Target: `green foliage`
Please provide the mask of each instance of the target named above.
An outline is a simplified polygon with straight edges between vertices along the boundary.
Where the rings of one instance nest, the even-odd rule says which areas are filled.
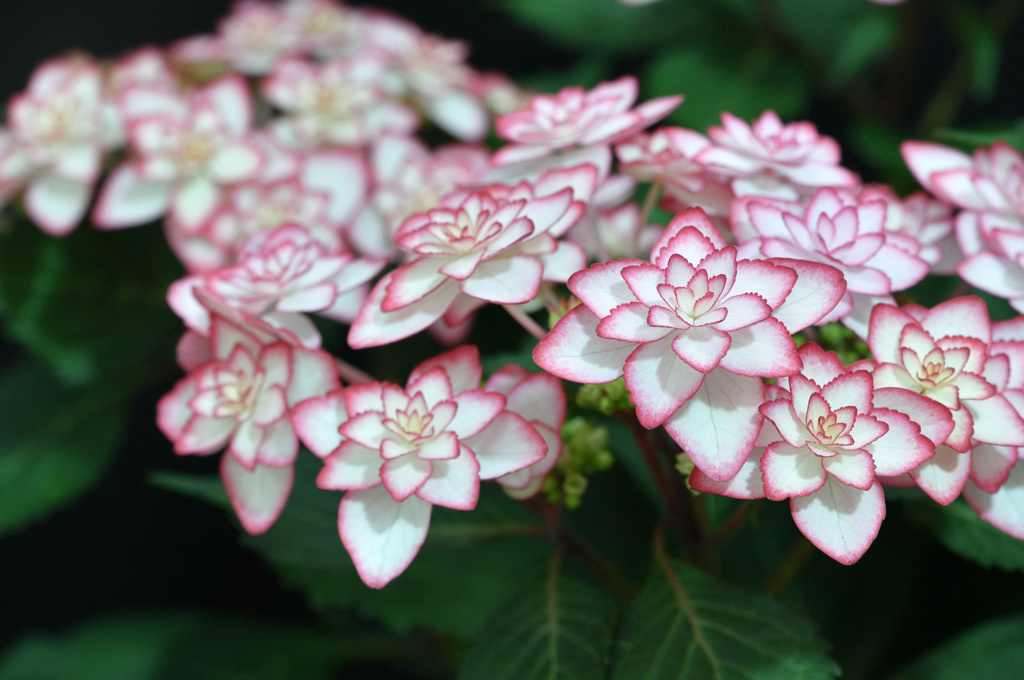
[[[617,618],[617,609],[612,595],[561,573],[557,563],[553,563],[545,577],[536,579],[503,606],[484,628],[469,651],[458,677],[463,680],[603,680],[606,676],[613,634]]]
[[[193,680],[289,680],[296,677],[311,680],[330,678],[332,669],[344,662],[350,663],[385,657],[395,646],[380,635],[350,634],[342,638],[278,622],[265,622],[234,616],[188,612],[171,612],[121,616],[89,622],[70,632],[59,636],[36,635],[23,638],[0,661],[0,677],[10,680],[169,680],[181,678]]]
[[[879,8],[861,0],[832,0],[825,2],[814,0],[778,0],[764,4],[773,8],[765,18],[777,24],[808,67],[816,71],[824,87],[839,87],[846,81],[862,72],[875,63],[891,49],[898,35],[897,14],[890,8]]]
[[[741,118],[753,119],[767,109],[774,109],[784,120],[800,116],[807,105],[809,90],[806,78],[796,64],[775,50],[764,46],[739,50],[730,46],[694,44],[688,41],[686,46],[658,54],[648,66],[643,81],[651,96],[683,93],[686,101],[669,117],[674,123],[698,129],[719,123],[721,112],[728,111]]]
[[[125,425],[127,391],[124,385],[100,384],[87,389],[62,387],[45,367],[36,362],[24,362],[6,371],[0,378],[0,411],[3,415],[3,425],[0,432],[0,536],[44,517],[70,502],[96,484],[112,461]]]
[[[974,680],[1018,680],[1024,665],[1024,615],[988,622],[978,626],[945,643],[908,667],[890,678],[890,680],[960,680],[967,678]]]
[[[50,237],[29,224],[20,221],[0,230],[0,311],[9,337],[25,345],[32,353],[49,364],[67,382],[80,384],[123,373],[145,362],[157,360],[163,365],[173,365],[174,345],[181,333],[181,325],[165,301],[167,286],[181,273],[159,231],[141,229],[104,233],[85,227],[62,239]]]
[[[751,679],[804,680],[833,678],[839,675],[839,668],[826,654],[827,645],[819,636],[810,622],[769,597],[720,581],[689,566],[671,565],[671,571],[655,568],[647,585],[629,608],[619,634],[609,680],[632,680],[639,677],[654,680],[710,680]]]
[[[589,53],[606,54],[631,54],[642,53],[658,45],[670,44],[683,35],[698,31],[707,24],[708,16],[696,3],[670,0],[644,7],[628,8],[613,1],[575,0],[492,0],[496,7],[508,13],[518,22],[546,36],[555,43]]]
[[[288,585],[304,592],[313,608],[325,613],[355,611],[400,632],[420,627],[469,639],[507,598],[508,591],[531,577],[541,568],[550,550],[550,543],[539,537],[540,529],[532,515],[493,484],[484,485],[477,508],[469,513],[434,507],[428,538],[414,562],[401,576],[381,590],[370,589],[360,580],[338,536],[336,520],[341,494],[316,488],[315,477],[319,463],[311,454],[300,456],[294,491],[281,518],[265,535],[244,537],[243,542],[261,555]],[[213,480],[206,482],[175,475],[160,475],[159,483],[222,505],[225,499],[215,490]]]
[[[924,525],[948,549],[984,567],[995,567],[1010,571],[1024,571],[1024,541],[1009,536],[983,520],[964,502],[958,501],[946,506],[923,500],[909,504],[908,511],[910,517]]]

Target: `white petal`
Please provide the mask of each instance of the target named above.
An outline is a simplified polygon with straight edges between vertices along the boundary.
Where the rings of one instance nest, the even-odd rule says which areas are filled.
[[[273,467],[257,464],[252,470],[248,470],[231,455],[223,455],[221,461],[221,476],[231,503],[244,529],[250,534],[254,535],[263,533],[271,527],[282,511],[290,494],[294,477],[294,466]]]
[[[414,496],[400,503],[395,501],[382,485],[373,488],[345,493],[339,509],[338,526],[341,540],[352,558],[361,579],[370,587],[381,588],[404,571],[415,557],[427,535],[432,505]]]
[[[821,550],[834,559],[844,564],[852,564],[861,557],[873,541],[877,534],[885,515],[884,497],[881,485],[877,481],[866,491],[847,486],[829,476],[824,486],[819,490],[807,496],[791,499],[791,507],[795,523],[802,533]]]

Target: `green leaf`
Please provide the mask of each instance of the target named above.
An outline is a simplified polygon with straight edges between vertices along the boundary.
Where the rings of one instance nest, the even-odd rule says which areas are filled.
[[[1024,667],[1024,616],[1016,616],[982,624],[960,635],[916,661],[911,666],[892,676],[890,680],[960,680],[967,678],[974,680],[1018,680]]]
[[[861,0],[831,0],[825,3],[818,0],[776,0],[771,18],[779,24],[778,28],[787,35],[806,59],[804,63],[812,64],[827,86],[836,87],[874,64],[893,46],[898,36],[898,18],[891,9],[875,7]]]
[[[617,617],[617,608],[612,595],[560,573],[554,563],[545,578],[537,579],[504,606],[501,610],[485,627],[470,650],[458,677],[462,680],[603,680],[606,676],[612,639]]]
[[[344,661],[351,662],[386,657],[395,647],[379,635],[351,634],[338,638],[288,624],[255,621],[251,618],[197,613],[172,612],[166,613],[122,616],[93,621],[60,636],[34,635],[21,639],[0,661],[0,677],[10,680],[166,680],[181,678],[192,680],[281,680],[330,678],[332,669]]]
[[[998,141],[1003,141],[1019,150],[1024,150],[1024,120],[1019,120],[1015,122],[999,122],[975,129],[944,129],[937,132],[939,141],[956,146],[969,153],[976,147],[983,146],[990,146]]]
[[[612,0],[492,0],[493,4],[523,25],[547,36],[553,43],[574,48],[584,52],[603,54],[621,54],[640,53],[660,44],[668,44],[683,35],[700,31],[707,23],[708,17],[695,3],[669,0],[642,7],[625,7]]]
[[[113,459],[125,421],[127,385],[100,384],[87,389],[63,388],[46,368],[35,362],[26,362],[4,372],[0,380],[0,413],[4,414],[0,437],[0,536],[42,518],[70,502],[90,488],[98,481]]]
[[[837,677],[841,671],[826,653],[827,644],[820,638],[811,622],[766,595],[733,586],[685,565],[677,564],[669,572],[656,568],[647,585],[630,607],[617,640],[610,680],[669,680],[730,680],[734,679],[813,680]]]
[[[156,359],[171,364],[175,345],[182,326],[165,302],[167,287],[181,272],[159,231],[142,229],[101,233],[85,227],[62,239],[47,236],[32,225],[20,221],[0,231],[0,311],[6,323],[6,333],[52,367],[64,381],[79,385],[106,376],[121,375],[132,366]]]
[[[644,81],[651,96],[685,94],[685,102],[669,116],[677,124],[699,129],[719,123],[721,113],[726,110],[744,119],[753,119],[767,109],[774,109],[784,120],[799,117],[805,109],[809,93],[805,77],[797,66],[769,48],[763,47],[740,51],[715,45],[706,47],[688,46],[659,55],[649,66]]]
[[[533,576],[542,567],[552,547],[539,536],[540,528],[531,514],[493,485],[484,486],[476,510],[465,513],[435,506],[427,540],[409,569],[381,590],[373,590],[361,582],[338,536],[337,515],[341,494],[316,488],[315,478],[321,464],[312,454],[303,453],[298,459],[295,486],[284,513],[265,535],[244,537],[242,542],[260,553],[290,587],[303,591],[314,609],[323,612],[354,611],[379,621],[401,633],[418,626],[467,638],[473,636],[507,597],[508,591]],[[224,500],[212,479],[208,482],[167,474],[158,476],[156,482],[224,506]]]
[[[964,502],[958,501],[945,506],[928,501],[919,501],[908,505],[908,512],[911,518],[924,525],[947,548],[967,559],[986,567],[996,567],[1009,571],[1024,571],[1024,542],[1004,533],[983,520]]]

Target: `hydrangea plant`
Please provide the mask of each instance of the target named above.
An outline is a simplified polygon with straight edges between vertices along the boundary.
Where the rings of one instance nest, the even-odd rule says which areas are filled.
[[[807,61],[830,52],[795,16],[811,10],[807,2],[711,3],[693,12],[690,48],[664,54],[643,79],[611,70],[543,90],[469,65],[467,44],[442,38],[388,12],[325,0],[241,0],[212,33],[102,61],[78,54],[48,59],[10,103],[0,137],[1,248],[73,253],[80,241],[101,252],[124,238],[175,258],[163,269],[120,256],[111,288],[146,281],[178,319],[176,330],[131,321],[131,304],[110,310],[112,347],[89,338],[76,365],[60,335],[25,309],[15,282],[31,264],[0,258],[0,303],[12,335],[83,394],[80,411],[162,385],[155,421],[174,455],[218,456],[214,475],[162,474],[157,483],[218,503],[234,516],[249,545],[323,616],[317,636],[351,637],[364,656],[306,646],[326,670],[368,659],[424,677],[497,678],[833,678],[857,652],[825,610],[838,610],[865,637],[872,603],[856,574],[911,569],[913,549],[891,544],[907,534],[935,560],[934,536],[957,556],[1014,571],[1024,570],[1024,167],[1019,134],[960,149],[928,128],[859,145],[847,166],[834,122],[800,120],[802,108],[748,82],[733,111],[683,68],[695,58],[703,80],[725,26],[781,22],[772,33]],[[565,23],[581,3],[567,0],[557,23],[538,2],[509,2],[506,10],[555,36],[594,42],[631,64],[639,53],[614,23],[643,30],[653,45],[672,33],[683,3],[599,0],[590,35]],[[834,0],[843,11],[815,8],[848,59],[822,62],[825,75],[852,86],[882,62],[900,20],[913,21],[914,6]],[[64,286],[111,260],[100,257],[65,265]],[[909,658],[889,654],[855,677],[881,677]],[[302,661],[285,652],[280,677],[301,676]],[[770,41],[757,44],[770,61],[786,54]],[[898,677],[926,677],[927,660]],[[150,369],[177,360],[172,379]],[[676,64],[680,92],[665,87]]]

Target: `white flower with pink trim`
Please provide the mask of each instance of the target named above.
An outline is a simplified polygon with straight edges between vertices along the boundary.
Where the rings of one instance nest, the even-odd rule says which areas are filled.
[[[750,195],[770,196],[793,200],[806,195],[820,187],[855,187],[859,181],[855,174],[839,165],[841,149],[834,139],[820,134],[815,126],[808,122],[783,123],[774,111],[768,110],[750,125],[728,112],[722,114],[722,127],[714,126],[707,131],[713,145],[697,154],[696,161],[730,181],[732,190],[737,196]]]
[[[806,205],[762,201],[755,197],[735,201],[733,208],[740,214],[733,222],[740,222],[746,217],[758,236],[742,243],[739,251],[743,257],[786,257],[821,262],[840,269],[846,281],[847,291],[842,302],[819,323],[840,320],[862,337],[866,337],[872,306],[881,303],[894,303],[890,293],[906,289],[922,280],[929,271],[928,262],[893,244],[885,228],[887,205],[885,201],[858,197],[848,190],[825,188],[817,191]]]
[[[974,473],[964,486],[963,496],[980,517],[1011,536],[1024,540],[1024,465],[1023,448],[974,443],[974,465],[996,462],[992,467],[1003,473],[995,476],[987,475],[980,479]],[[1006,371],[989,371],[986,376],[990,380],[999,381],[995,388],[1014,406],[1019,414],[1024,414],[1024,316],[1012,320],[997,322],[992,325],[993,342],[990,346],[990,355],[1006,356]]]
[[[856,563],[875,539],[885,514],[884,495],[877,475],[902,475],[929,459],[954,426],[948,409],[935,402],[901,388],[875,388],[870,372],[844,367],[834,352],[827,352],[810,342],[800,347],[803,370],[783,380],[760,410],[767,420],[758,442],[764,451],[747,463],[748,468],[756,465],[760,474],[746,474],[724,483],[709,478],[698,469],[689,478],[695,490],[746,498],[789,499],[794,520],[803,534],[822,551],[843,564]]]
[[[359,30],[366,50],[379,52],[387,65],[384,86],[388,94],[410,102],[429,119],[451,135],[463,141],[478,141],[488,133],[489,117],[483,102],[472,90],[474,73],[467,64],[469,49],[467,43],[447,39],[426,33],[413,23],[385,13],[373,11],[362,14]]]
[[[293,420],[304,443],[326,463],[316,482],[321,488],[344,490],[338,517],[339,534],[365,584],[378,589],[402,573],[414,558],[427,535],[433,504],[459,510],[472,510],[477,503],[480,482],[509,475],[544,460],[548,446],[535,426],[506,408],[506,396],[480,388],[482,372],[476,347],[463,346],[421,364],[413,371],[405,388],[386,382],[360,383],[297,406]]]
[[[222,477],[234,508],[244,528],[254,534],[265,532],[278,517],[289,495],[293,478],[293,464],[300,447],[290,419],[290,408],[301,401],[325,394],[339,385],[333,359],[326,353],[294,347],[255,327],[244,327],[214,313],[209,330],[208,361],[194,367],[158,404],[157,421],[160,428],[173,443],[177,454],[211,454],[227,447],[221,466]]]
[[[886,204],[886,216],[884,224],[887,242],[925,261],[930,267],[932,273],[950,275],[956,274],[956,266],[962,257],[953,235],[953,216],[949,206],[921,192],[917,192],[903,199],[899,198],[890,186],[873,184],[862,187],[858,194],[859,201],[881,200]]]
[[[97,227],[107,229],[135,226],[149,222],[167,213],[170,229],[180,229],[186,234],[196,234],[205,230],[223,207],[228,187],[254,178],[261,169],[262,156],[249,137],[253,119],[253,103],[248,84],[239,76],[225,76],[185,97],[158,89],[141,86],[127,88],[121,99],[121,109],[126,121],[133,155],[112,171],[102,189],[92,216]]]
[[[482,146],[468,145],[447,145],[431,150],[415,137],[385,135],[375,142],[370,152],[370,161],[374,183],[367,205],[354,220],[349,232],[349,240],[355,249],[365,254],[395,258],[400,253],[394,241],[396,232],[405,220],[415,214],[439,207],[442,198],[459,187],[477,185],[488,170],[488,152]]]
[[[494,185],[474,190],[459,190],[445,197],[438,208],[410,217],[399,229],[395,244],[413,259],[387,275],[374,288],[349,333],[349,345],[359,348],[382,345],[413,335],[440,319],[454,305],[462,305],[458,319],[449,318],[452,327],[477,307],[489,302],[514,306],[531,301],[538,293],[542,281],[562,282],[585,265],[585,255],[578,244],[558,240],[585,212],[585,204],[575,197],[592,195],[598,175],[594,166],[586,165],[547,173],[534,183],[523,182],[516,186]]]
[[[981,289],[1008,300],[1018,312],[1024,310],[1024,156],[1004,142],[997,142],[991,148],[977,148],[972,156],[938,144],[923,142],[904,142],[901,148],[904,160],[919,182],[936,197],[962,209],[956,216],[956,237],[966,259],[957,266],[957,272],[964,280]]]
[[[0,196],[7,198],[24,188],[24,205],[29,217],[46,233],[56,236],[66,235],[77,226],[87,210],[95,182],[99,176],[105,146],[109,147],[100,68],[90,59],[80,55],[50,60],[35,68],[26,91],[14,96],[8,106],[8,127],[0,144]]]
[[[305,313],[316,313],[346,323],[354,319],[366,296],[369,281],[386,265],[384,259],[356,258],[345,252],[329,252],[302,227],[290,224],[273,231],[261,232],[253,236],[242,251],[236,264],[202,276],[188,277],[172,284],[168,294],[168,303],[190,328],[203,332],[209,327],[209,314],[194,296],[193,289],[201,285],[227,306],[244,314],[263,318],[274,326],[289,329],[307,347],[319,347],[320,335]]]
[[[539,344],[533,355],[538,365],[555,375],[581,383],[605,383],[623,376],[640,423],[649,429],[662,425],[706,474],[718,480],[733,477],[752,449],[763,419],[758,410],[764,395],[763,377],[782,377],[799,371],[801,363],[792,334],[814,323],[835,306],[846,290],[840,271],[826,265],[798,260],[739,260],[735,247],[728,246],[704,212],[691,208],[676,216],[652,251],[651,261],[622,260],[596,265],[571,277],[567,286],[584,303],[568,313]]]
[[[495,122],[497,134],[512,143],[499,150],[491,160],[496,165],[507,165],[540,158],[559,150],[576,146],[609,145],[623,141],[667,115],[682,102],[682,95],[658,97],[632,109],[638,94],[637,80],[631,76],[625,76],[614,81],[603,82],[590,91],[577,87],[568,87],[553,95],[536,94],[525,109],[499,116]]]
[[[924,395],[951,410],[955,427],[938,449],[935,456],[910,472],[913,481],[936,501],[947,505],[959,495],[969,477],[984,488],[992,492],[1005,480],[1015,460],[1000,450],[988,447],[979,448],[978,444],[1011,447],[1024,446],[1024,421],[1012,403],[997,389],[1006,384],[1010,353],[1019,362],[1024,361],[1023,344],[1004,345],[999,355],[990,355],[991,329],[985,302],[975,297],[959,297],[928,310],[914,306],[900,308],[879,304],[872,313],[868,343],[878,364],[873,373],[875,387],[899,387]]]
[[[497,477],[495,481],[505,487],[510,496],[520,499],[529,497],[540,491],[547,475],[556,464],[561,454],[563,446],[560,434],[566,418],[566,397],[560,380],[547,373],[532,374],[520,366],[511,364],[498,370],[485,382],[484,391],[506,395],[506,409],[524,418],[543,439],[547,447],[544,458],[525,468]]]
[[[698,154],[711,146],[710,139],[695,131],[678,127],[660,127],[649,133],[641,133],[629,140],[615,146],[615,152],[620,162],[620,170],[641,182],[660,183],[664,192],[665,208],[675,212],[690,207],[699,207],[713,217],[727,217],[733,193],[727,184],[707,170],[704,165],[696,161]]]
[[[337,145],[352,146],[365,145],[385,133],[410,134],[419,126],[419,118],[415,111],[383,91],[383,80],[386,75],[386,65],[377,55],[361,54],[350,58],[338,58],[322,64],[295,58],[281,60],[262,83],[261,92],[268,102],[284,113],[268,124],[275,136],[285,144],[294,148],[307,149]]]

